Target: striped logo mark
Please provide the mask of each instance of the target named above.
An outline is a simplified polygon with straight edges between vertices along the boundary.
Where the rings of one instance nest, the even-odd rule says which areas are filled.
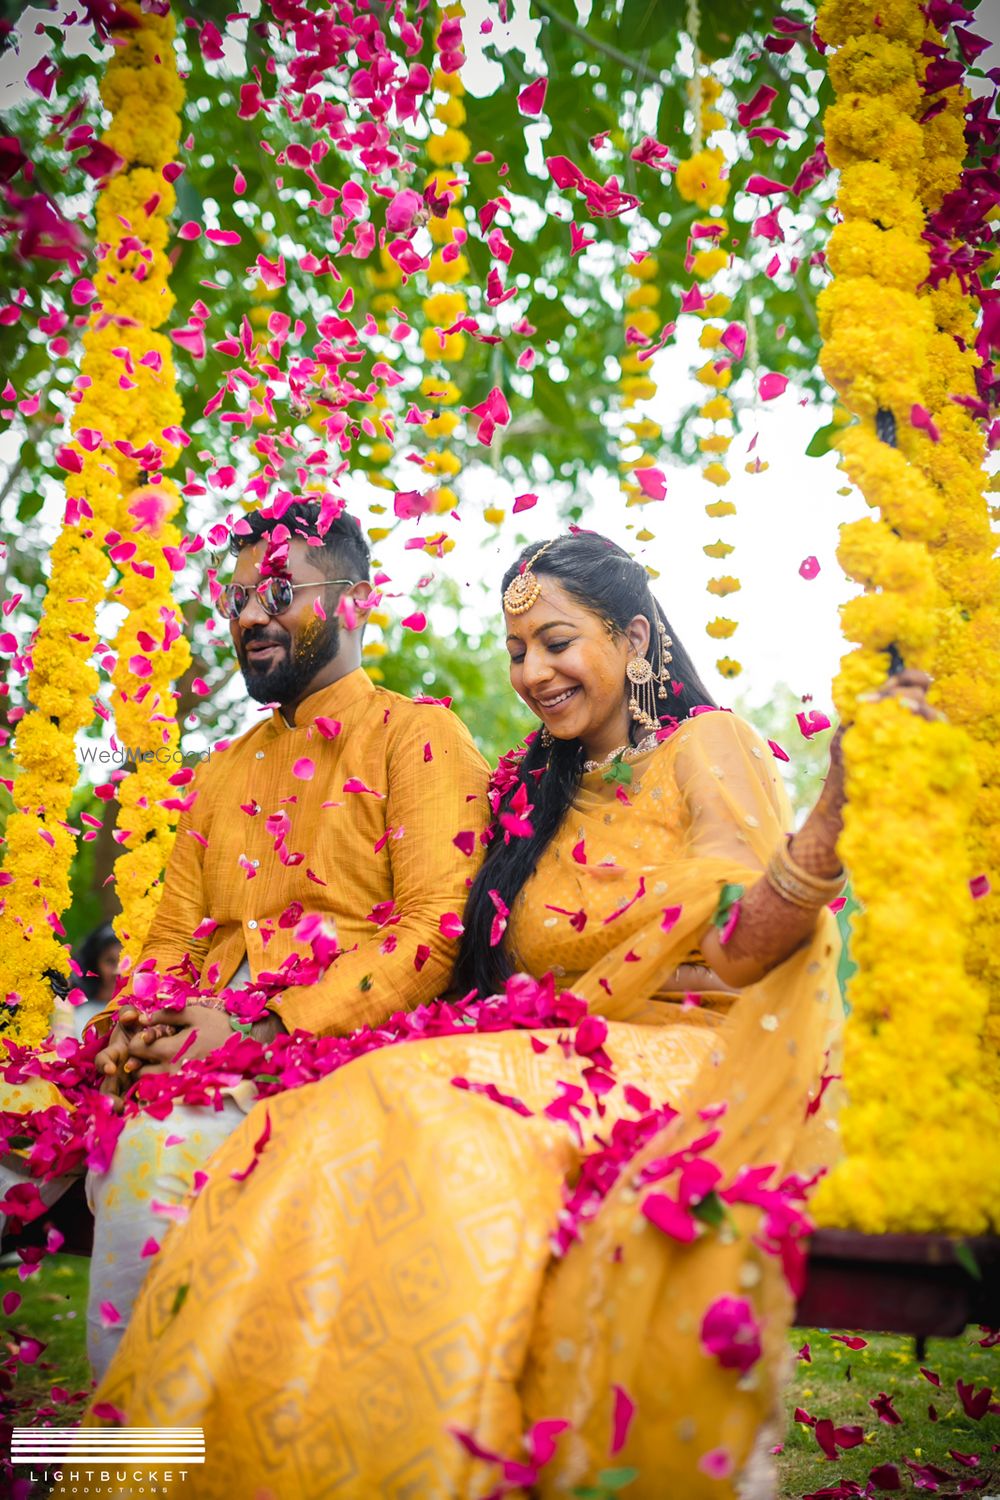
[[[199,1427],[183,1428],[103,1427],[99,1428],[15,1426],[12,1430],[11,1461],[15,1464],[49,1467],[55,1464],[88,1462],[112,1465],[133,1464],[176,1467],[205,1464],[204,1431]]]

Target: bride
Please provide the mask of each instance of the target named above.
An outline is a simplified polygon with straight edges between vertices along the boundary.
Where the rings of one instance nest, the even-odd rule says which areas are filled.
[[[209,1179],[156,1257],[123,1343],[85,1421],[204,1428],[207,1464],[188,1473],[185,1492],[197,1496],[473,1497],[500,1494],[568,1495],[609,1468],[635,1468],[630,1496],[716,1497],[773,1493],[758,1456],[772,1443],[787,1329],[800,1276],[807,1190],[837,1149],[831,1100],[841,1022],[836,921],[827,908],[844,883],[836,851],[844,793],[838,734],[820,800],[796,833],[771,751],[748,724],[712,704],[637,563],[611,541],[582,530],[524,551],[502,581],[512,686],[542,723],[521,755],[504,758],[494,780],[492,837],[465,911],[458,986],[478,994],[385,1027],[373,1048],[322,1080],[261,1101],[212,1161]],[[922,713],[926,678],[905,672],[885,688]]]

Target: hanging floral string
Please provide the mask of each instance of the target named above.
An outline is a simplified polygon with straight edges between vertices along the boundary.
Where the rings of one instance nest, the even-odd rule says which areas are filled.
[[[441,8],[441,19],[434,40],[438,63],[433,75],[433,119],[441,129],[433,129],[424,148],[432,169],[426,182],[427,226],[434,247],[426,267],[428,291],[422,302],[424,325],[420,341],[426,360],[440,368],[427,374],[420,389],[433,414],[420,430],[432,445],[422,455],[422,468],[436,483],[430,499],[432,512],[444,516],[459,503],[453,484],[461,468],[461,458],[447,443],[461,420],[453,409],[462,395],[446,369],[460,363],[466,354],[467,335],[455,327],[470,311],[462,284],[469,278],[469,261],[461,249],[465,239],[465,220],[459,205],[464,195],[461,170],[471,153],[471,141],[463,129],[466,113],[460,67],[464,59],[461,47],[462,4],[456,3]]]
[[[150,331],[168,317],[172,304],[167,282],[169,266],[164,250],[175,191],[159,170],[172,155],[180,132],[177,111],[184,95],[171,57],[172,20],[145,13],[136,4],[121,7],[115,49],[102,84],[102,98],[112,117],[103,142],[110,173],[97,199],[98,268],[93,283],[82,277],[72,289],[76,305],[93,304],[92,318],[83,336],[81,371],[73,389],[72,438],[58,453],[67,477],[63,527],[51,553],[49,584],[42,617],[30,649],[27,694],[32,706],[17,731],[15,754],[20,769],[14,788],[15,811],[7,822],[6,899],[0,918],[0,990],[12,1012],[4,1035],[35,1046],[48,1032],[53,995],[46,972],[69,974],[60,916],[68,907],[75,834],[66,822],[77,777],[74,737],[92,722],[99,679],[90,660],[97,644],[95,620],[109,570],[106,544],[125,575],[123,603],[132,603],[140,585],[148,599],[165,567],[161,541],[180,541],[158,531],[172,502],[145,523],[121,508],[122,491],[133,488],[140,466],[154,472],[174,458],[175,448],[161,448],[163,430],[180,420],[168,342]],[[160,821],[163,809],[135,809],[133,838]],[[144,785],[148,802],[164,794],[163,766]],[[166,655],[174,672],[186,665],[186,646],[176,645]],[[129,716],[119,729],[126,744],[138,725]],[[165,854],[160,838],[155,856],[158,875]],[[148,716],[157,691],[143,695]],[[160,662],[149,676],[161,679]]]
[[[969,891],[969,824],[978,788],[970,737],[961,723],[922,720],[891,700],[868,700],[898,662],[932,671],[938,663],[937,642],[951,607],[936,562],[947,542],[949,497],[924,471],[933,437],[918,414],[945,406],[949,391],[935,377],[937,338],[931,301],[919,291],[930,269],[922,196],[931,178],[921,119],[926,108],[924,44],[930,29],[918,0],[899,0],[875,18],[845,0],[826,0],[817,19],[836,96],[825,117],[826,150],[841,174],[838,207],[843,220],[832,233],[828,258],[836,280],[819,297],[824,372],[857,422],[839,438],[844,466],[877,515],[843,526],[838,554],[845,571],[865,589],[842,609],[844,634],[859,645],[845,657],[834,689],[838,711],[852,724],[844,743],[848,798],[841,849],[862,909],[856,918],[851,952],[860,967],[850,982],[845,1067],[850,1097],[842,1119],[846,1158],[820,1190],[816,1208],[820,1220],[876,1232],[891,1230],[980,1232],[999,1221],[991,1161],[999,1118],[981,1067],[986,994],[965,970],[965,951],[972,906]]]
[[[951,37],[929,24],[923,45],[929,58],[923,81],[925,107],[920,119],[924,153],[919,173],[919,197],[928,220],[923,239],[930,252],[931,269],[919,293],[932,310],[933,330],[929,341],[925,408],[913,412],[906,439],[914,462],[946,502],[943,532],[931,548],[935,577],[945,597],[935,653],[935,697],[951,720],[969,733],[980,786],[969,831],[970,889],[976,901],[965,959],[970,983],[988,988],[983,1064],[996,1089],[1000,1081],[1000,749],[1000,561],[983,486],[984,433],[980,424],[990,411],[979,396],[988,379],[976,349],[981,267],[989,260],[989,250],[974,247],[990,230],[984,218],[992,209],[976,199],[974,167],[966,173],[966,112],[970,119],[969,146],[974,145],[977,129],[989,131],[990,121],[972,107],[961,58],[975,57],[982,40],[961,27]],[[951,10],[950,23],[973,21],[973,14]]]
[[[697,26],[700,18],[694,4],[687,15],[695,49],[695,74],[690,91],[695,120],[691,156],[677,165],[676,184],[679,195],[702,212],[689,234],[685,268],[695,279],[681,299],[681,312],[697,314],[704,322],[698,342],[707,357],[694,376],[707,390],[699,415],[712,425],[698,440],[703,479],[720,491],[730,480],[725,460],[732,441],[732,403],[726,392],[731,382],[733,357],[742,356],[746,336],[735,324],[728,328],[724,319],[732,303],[728,294],[710,284],[719,273],[730,266],[731,254],[721,246],[729,228],[723,211],[731,188],[724,151],[711,138],[727,126],[727,119],[717,107],[724,86],[703,63],[698,52]],[[737,621],[721,614],[710,621],[705,629],[712,640],[727,640],[737,631]],[[720,599],[740,590],[739,580],[728,573],[709,579],[708,592]],[[709,518],[720,519],[736,514],[733,502],[718,494],[704,505]],[[709,558],[723,562],[734,550],[733,545],[720,537],[702,548]],[[715,662],[722,677],[734,678],[743,670],[740,662],[725,654]]]
[[[166,250],[173,199],[165,195],[180,137],[183,88],[177,73],[171,16],[148,13],[132,8],[142,24],[125,33],[108,66],[100,92],[114,119],[107,138],[125,164],[97,205],[98,240],[108,248],[95,281],[104,312],[117,312],[122,325],[109,328],[122,367],[118,384],[129,403],[129,426],[109,428],[108,439],[115,439],[119,499],[112,556],[122,577],[110,597],[128,611],[114,642],[113,703],[117,736],[135,755],[133,770],[119,785],[119,841],[125,849],[115,863],[116,890],[122,911],[115,925],[127,956],[134,959],[141,949],[159,897],[159,881],[173,843],[179,801],[167,779],[179,771],[179,733],[171,687],[191,661],[171,585],[173,568],[182,566],[181,534],[172,521],[182,503],[176,485],[160,476],[178,457],[177,433],[182,416],[169,340],[157,331],[168,319],[174,302],[168,287],[170,264]],[[130,441],[122,452],[121,437],[127,429]]]

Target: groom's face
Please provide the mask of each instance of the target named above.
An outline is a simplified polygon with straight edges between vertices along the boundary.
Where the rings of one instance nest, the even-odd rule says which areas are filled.
[[[295,587],[290,607],[277,616],[268,615],[253,589],[260,580],[260,568],[267,548],[264,540],[244,548],[237,557],[232,580],[250,590],[245,607],[229,627],[248,693],[260,703],[294,704],[307,692],[310,682],[338,656],[341,636],[335,611],[341,589],[325,587],[328,575],[315,563],[315,551],[298,537],[290,542],[284,571]],[[326,619],[316,611],[317,599]]]

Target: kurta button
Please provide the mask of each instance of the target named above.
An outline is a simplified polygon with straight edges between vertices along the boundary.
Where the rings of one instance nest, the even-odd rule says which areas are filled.
[[[264,758],[264,752],[259,750],[255,753],[255,758],[259,760]]]
[[[248,928],[253,929],[257,929],[258,925],[257,920],[250,920],[247,924]]]

